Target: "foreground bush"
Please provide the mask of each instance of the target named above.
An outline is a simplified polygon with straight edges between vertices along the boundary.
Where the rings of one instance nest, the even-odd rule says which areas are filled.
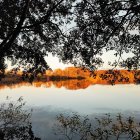
[[[140,125],[137,123],[133,121],[135,120],[131,117],[128,117],[128,119],[122,118],[124,117],[120,114],[115,118],[112,119],[109,114],[108,114],[103,117],[94,118],[96,119],[94,120],[89,120],[88,117],[81,117],[80,115],[74,114],[71,116],[65,116],[61,114],[57,117],[58,123],[56,128],[55,126],[55,134],[60,137],[61,140],[63,139],[64,140],[129,140],[127,139],[136,140],[140,140]]]
[[[30,117],[31,119],[31,113],[29,113],[29,111],[24,110],[24,107],[25,103],[24,103],[22,98],[20,98],[15,102],[13,102],[7,98],[6,103],[1,104],[0,107],[0,140],[39,140],[39,138],[36,138],[33,133],[31,123]]]
[[[89,119],[89,117],[88,116],[84,117],[76,114],[68,115],[60,114],[57,118],[57,123],[54,127],[53,131],[57,137],[53,140],[107,140],[140,140],[140,124],[131,117],[126,118],[119,114],[115,117],[112,117],[108,114],[105,115],[101,117],[98,117],[94,119]],[[28,111],[24,109],[24,107],[25,103],[24,103],[22,98],[19,98],[16,102],[12,102],[8,97],[4,104],[3,102],[0,106],[0,140],[42,140],[39,138],[35,137],[33,131],[32,132],[31,115],[31,111]]]

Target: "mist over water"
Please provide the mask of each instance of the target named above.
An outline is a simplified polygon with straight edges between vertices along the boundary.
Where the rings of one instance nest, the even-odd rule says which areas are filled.
[[[43,86],[33,86],[30,84],[21,85],[13,88],[5,88],[0,91],[0,102],[3,102],[8,95],[13,101],[18,99],[21,95],[26,103],[26,109],[33,109],[32,118],[32,123],[33,129],[36,135],[44,140],[48,139],[55,139],[55,135],[53,133],[53,128],[57,122],[56,121],[56,116],[60,114],[71,114],[73,111],[83,116],[89,115],[88,116],[93,118],[95,116],[107,113],[115,114],[120,113],[133,116],[138,116],[140,108],[140,101],[139,103],[140,96],[139,92],[140,90],[140,86],[132,84],[127,85],[91,85],[84,88],[77,88],[75,84],[73,84],[73,89],[70,90],[69,88],[63,86],[58,88],[54,84],[49,87]]]

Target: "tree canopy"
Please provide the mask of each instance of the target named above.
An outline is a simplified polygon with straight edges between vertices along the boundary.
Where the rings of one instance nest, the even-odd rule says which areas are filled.
[[[13,65],[17,63],[24,66],[30,64],[30,66],[36,69],[42,67],[46,69],[49,68],[44,58],[48,53],[52,53],[53,55],[57,55],[62,62],[67,63],[72,63],[77,66],[83,66],[92,69],[96,68],[104,63],[101,57],[102,54],[111,50],[115,51],[114,55],[119,59],[110,65],[125,67],[129,69],[136,68],[140,67],[140,6],[140,1],[138,0],[67,0],[16,0],[18,1],[10,0],[1,0],[0,3],[0,14],[1,12],[0,21],[0,69],[2,72],[5,68],[5,58],[11,60]],[[123,53],[130,53],[130,51],[134,55],[126,59],[122,57]]]

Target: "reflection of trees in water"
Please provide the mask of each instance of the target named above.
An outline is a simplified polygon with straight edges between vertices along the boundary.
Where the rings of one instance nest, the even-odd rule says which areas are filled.
[[[135,72],[134,76],[135,82],[135,83],[140,84],[140,71],[136,71],[138,72]]]
[[[56,83],[56,81],[52,83],[58,88],[65,87],[67,89],[73,90],[80,89],[84,89],[91,85],[92,83],[92,82],[86,79],[80,80],[78,80],[74,79],[76,80],[71,80],[61,81],[57,81]]]
[[[1,104],[0,107],[0,140],[39,140],[39,138],[36,138],[33,133],[32,128],[30,117],[31,117],[31,113],[28,113],[30,112],[24,110],[23,107],[25,104],[21,98],[18,99],[17,102],[11,102],[7,97],[7,99],[6,103]]]
[[[91,85],[96,84],[106,85],[123,84],[139,84],[140,82],[140,72],[139,70],[135,71],[119,70],[109,70],[107,71],[103,70],[100,70],[96,71],[89,73],[86,71],[85,70],[85,75],[82,75],[82,72],[81,70],[79,73],[81,72],[81,74],[75,77],[68,77],[71,76],[72,76],[72,71],[70,74],[67,78],[67,76],[50,76],[44,75],[39,79],[35,79],[31,82],[24,80],[19,76],[21,75],[9,75],[4,78],[0,81],[0,89],[7,88],[7,87],[14,88],[24,86],[31,86],[40,87],[42,86],[48,88],[52,86],[53,85],[58,88],[64,87],[67,89],[75,90],[78,89],[84,89]],[[84,77],[79,76],[81,75]]]
[[[0,89],[11,88],[11,89],[20,87],[25,86],[30,86],[32,85],[28,82],[23,82],[21,81],[17,83],[7,83],[9,84],[5,83],[1,83],[0,85]]]
[[[13,83],[9,84],[0,84],[0,89],[10,88],[14,89],[12,88],[18,88],[24,86],[28,86],[41,87],[41,86],[45,88],[48,88],[52,86],[53,85],[57,88],[65,87],[67,89],[71,90],[84,89],[90,86],[91,85],[95,84],[110,85],[112,82],[114,85],[113,81],[104,81],[106,80],[102,81],[100,79],[97,83],[96,80],[87,80],[89,79],[78,80],[74,79],[76,80],[70,80],[60,81],[62,80],[58,81],[52,81],[46,82],[36,81],[31,83],[33,84],[26,82]],[[122,82],[124,83],[120,83],[123,84],[130,84],[127,82]]]
[[[91,81],[86,79],[80,80],[75,79],[73,80],[66,80],[60,81],[62,80],[58,81],[47,81],[49,82],[36,81],[32,82],[32,84],[28,82],[22,82],[22,81],[17,83],[5,84],[7,83],[3,84],[0,84],[0,89],[3,89],[8,87],[13,88],[15,88],[25,86],[30,86],[39,87],[44,86],[42,87],[48,88],[52,86],[53,85],[58,88],[65,87],[67,89],[73,90],[80,89],[84,89],[91,85],[92,83]]]

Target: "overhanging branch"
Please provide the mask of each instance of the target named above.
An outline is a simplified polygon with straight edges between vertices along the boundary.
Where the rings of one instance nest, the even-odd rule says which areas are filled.
[[[23,26],[22,29],[28,28],[32,28],[38,26],[38,25],[46,23],[54,10],[65,0],[60,0],[58,3],[48,10],[46,15],[44,16],[39,20],[34,23],[34,24],[26,26]]]
[[[20,20],[17,25],[17,26],[13,32],[12,33],[10,37],[8,38],[7,36],[7,41],[6,39],[4,44],[4,40],[1,44],[0,47],[0,55],[3,56],[6,51],[10,49],[11,46],[20,32],[21,30],[21,28],[24,22],[26,17],[26,13],[27,13],[30,1],[31,0],[26,0],[26,2],[25,6],[23,10],[23,12],[21,16]]]

